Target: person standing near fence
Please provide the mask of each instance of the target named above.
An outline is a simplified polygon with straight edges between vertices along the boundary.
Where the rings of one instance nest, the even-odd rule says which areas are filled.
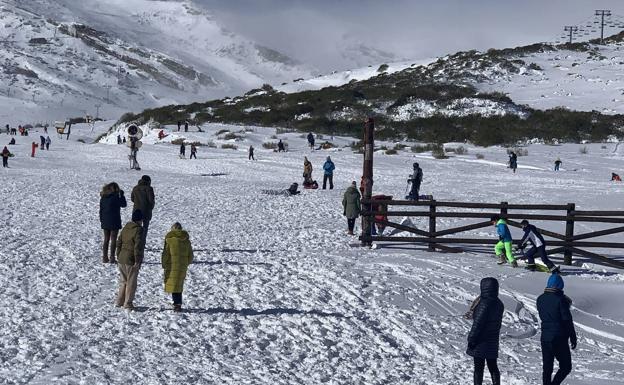
[[[173,302],[174,311],[177,312],[181,311],[182,303],[182,292],[187,270],[193,259],[193,252],[188,232],[182,229],[182,225],[176,221],[171,228],[170,232],[166,236],[161,261],[162,267],[164,270],[164,283],[166,292],[171,293]]]
[[[552,274],[548,279],[544,293],[537,298],[537,308],[541,322],[541,343],[543,363],[543,385],[560,385],[572,369],[572,365],[570,347],[573,351],[577,345],[577,337],[570,309],[572,300],[563,294],[564,283],[562,277],[558,274]],[[552,375],[555,358],[559,364],[559,368],[553,379]]]
[[[466,318],[474,320],[468,336],[468,345],[466,353],[474,358],[474,373],[473,377],[475,385],[482,385],[486,361],[491,376],[493,385],[500,385],[500,373],[497,363],[500,334],[504,310],[504,306],[502,302],[498,297],[499,289],[499,282],[494,278],[488,277],[482,279],[480,283],[480,296],[474,301],[470,311],[466,314]]]
[[[122,208],[127,207],[127,202],[123,192],[117,183],[113,182],[105,185],[100,193],[99,217],[104,236],[102,248],[102,263],[116,263],[115,258],[117,234],[122,227],[121,216],[120,212]],[[109,254],[109,243],[110,245],[110,257]]]
[[[534,256],[537,255],[541,258],[544,263],[548,268],[550,273],[558,269],[548,257],[546,251],[546,243],[543,237],[535,226],[530,224],[528,220],[521,220],[521,226],[524,232],[524,235],[520,242],[519,247],[521,250],[525,248],[528,243],[532,243],[532,247],[523,255],[527,258],[527,264],[525,268],[532,271],[536,271],[536,266]]]
[[[410,194],[406,197],[409,200],[419,201],[420,188],[422,181],[423,177],[423,173],[421,168],[420,168],[418,163],[413,163],[413,173],[408,180],[408,184],[412,183],[411,184]]]
[[[353,181],[350,187],[348,187],[344,194],[342,203],[343,207],[343,215],[346,216],[348,225],[348,235],[354,235],[354,228],[356,220],[359,216],[361,211],[361,196],[357,188],[356,183],[357,182]]]
[[[491,223],[496,227],[499,238],[498,242],[495,246],[495,254],[499,259],[498,264],[501,265],[508,262],[514,267],[518,266],[513,254],[512,250],[513,242],[512,236],[506,221],[502,219],[497,215],[495,215],[490,218]]]

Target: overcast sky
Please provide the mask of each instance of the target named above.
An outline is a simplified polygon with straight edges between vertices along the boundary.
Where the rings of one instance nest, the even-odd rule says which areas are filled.
[[[614,15],[624,15],[624,1],[618,0],[417,0],[194,0],[213,12],[219,22],[226,28],[258,42],[287,54],[300,61],[311,64],[321,70],[344,69],[353,63],[343,57],[344,47],[360,42],[368,46],[389,52],[400,58],[419,59],[442,55],[460,50],[510,47],[542,41],[551,41],[562,34],[564,24],[577,25],[594,18],[594,9],[610,9]]]

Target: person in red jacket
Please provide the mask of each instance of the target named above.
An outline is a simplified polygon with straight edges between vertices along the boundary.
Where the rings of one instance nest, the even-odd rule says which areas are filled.
[[[38,144],[34,142],[32,142],[32,146],[31,157],[34,157],[35,155],[35,151],[38,146]]]
[[[11,154],[7,147],[5,146],[1,154],[2,155],[3,165],[4,168],[8,168],[8,159],[11,155]]]

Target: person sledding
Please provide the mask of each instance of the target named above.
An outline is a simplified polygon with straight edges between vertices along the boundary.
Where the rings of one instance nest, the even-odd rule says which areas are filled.
[[[528,220],[521,220],[521,226],[524,232],[524,235],[518,247],[527,259],[527,264],[525,268],[528,270],[535,271],[537,267],[535,263],[535,255],[539,256],[550,272],[558,272],[559,270],[548,257],[546,251],[546,243],[543,237],[535,226],[529,223]],[[525,253],[524,249],[529,243],[533,246]]]
[[[496,227],[499,238],[498,242],[495,246],[495,253],[499,260],[497,263],[500,265],[504,264],[508,261],[513,267],[517,267],[518,265],[513,255],[512,248],[513,241],[507,222],[498,215],[495,215],[490,218],[490,222]]]
[[[305,158],[304,156],[304,167],[303,176],[304,180],[303,184],[304,188],[309,189],[314,189],[318,188],[318,183],[312,179],[312,174],[313,168],[311,163],[306,156]]]
[[[612,173],[611,181],[615,181],[620,182],[622,181],[620,176],[618,174],[614,173]]]

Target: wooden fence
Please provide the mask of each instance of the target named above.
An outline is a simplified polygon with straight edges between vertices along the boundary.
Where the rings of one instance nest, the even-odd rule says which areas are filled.
[[[463,252],[461,245],[490,245],[498,243],[498,239],[474,238],[450,238],[446,236],[493,226],[488,219],[495,214],[507,220],[509,226],[520,227],[520,220],[558,222],[566,225],[564,234],[538,227],[539,231],[547,238],[547,254],[564,253],[564,264],[571,264],[573,254],[593,258],[620,268],[624,268],[624,261],[586,250],[586,248],[615,249],[624,249],[624,242],[593,241],[589,239],[616,234],[624,233],[624,211],[592,211],[576,210],[574,202],[564,205],[531,204],[485,203],[422,201],[384,200],[369,200],[363,199],[363,207],[373,207],[372,211],[366,211],[362,213],[365,221],[371,221],[382,226],[393,228],[413,234],[412,236],[381,236],[363,232],[360,239],[364,245],[382,241],[427,244],[430,251],[441,250],[447,252]],[[437,218],[483,219],[476,223],[441,230],[437,228]],[[611,228],[583,233],[575,235],[575,226],[576,222],[588,222],[614,224]],[[427,230],[394,222],[391,217],[424,217],[429,218]],[[542,214],[517,212],[518,210],[533,211],[546,211],[561,212],[556,214]],[[392,210],[392,206],[399,207],[410,207],[408,211]],[[461,209],[475,209],[490,210],[487,212],[467,211]],[[443,208],[456,209],[453,211],[442,211]],[[516,244],[520,241],[515,239]]]

